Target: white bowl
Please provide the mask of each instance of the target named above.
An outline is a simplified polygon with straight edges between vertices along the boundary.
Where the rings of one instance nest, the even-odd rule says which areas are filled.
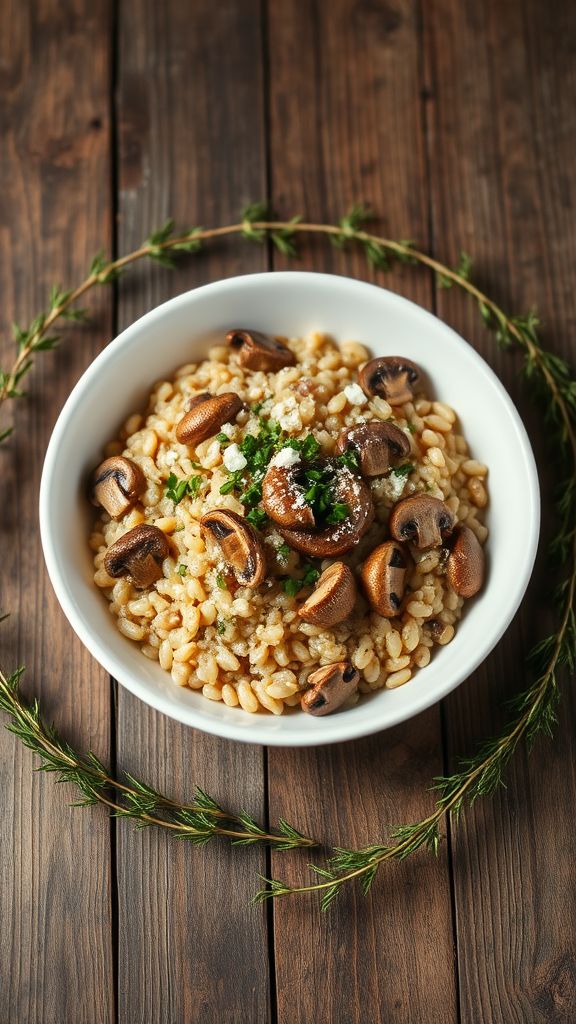
[[[401,297],[367,283],[325,274],[282,272],[239,277],[210,284],[177,297],[156,308],[128,328],[97,357],[74,388],[57,421],[45,459],[40,496],[41,536],[48,572],[65,615],[85,646],[112,676],[149,705],[186,724],[233,740],[281,746],[319,745],[375,733],[411,717],[445,696],[472,673],[501,638],[522,599],[533,567],[539,531],[539,489],[534,457],[523,425],[508,394],[487,364],[460,336],[428,312]],[[93,583],[92,555],[86,544],[94,512],[85,499],[86,476],[101,457],[102,448],[129,414],[142,407],[155,380],[169,377],[180,364],[201,359],[209,347],[235,326],[295,337],[318,329],[340,340],[354,339],[366,344],[374,354],[406,354],[426,372],[436,397],[457,409],[473,456],[489,466],[490,501],[487,581],[481,594],[467,606],[452,643],[435,651],[430,664],[403,687],[363,697],[354,708],[321,719],[298,712],[277,717],[267,713],[254,715],[205,699],[200,693],[178,687],[157,663],[146,659],[137,645],[119,634],[104,598]]]

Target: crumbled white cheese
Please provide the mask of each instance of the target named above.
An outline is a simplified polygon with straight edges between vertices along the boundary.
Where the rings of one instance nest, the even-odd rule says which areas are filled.
[[[276,403],[272,408],[270,412],[271,418],[278,421],[282,429],[287,432],[295,432],[302,429],[302,422],[298,405],[295,396],[291,395],[286,398]]]
[[[178,457],[177,451],[169,450],[166,454],[165,461],[168,466],[172,466],[176,461]]]
[[[361,387],[357,383],[353,382],[344,388],[344,393],[350,404],[360,406],[364,405],[368,400]]]
[[[245,468],[247,464],[247,460],[246,459],[240,450],[238,444],[232,444],[225,449],[223,455],[223,461],[226,468],[231,472],[239,471]]]
[[[227,423],[222,424],[220,428],[220,432],[224,433],[230,438],[231,438],[236,427],[231,423],[227,422]]]
[[[269,465],[282,468],[286,468],[295,465],[301,461],[299,453],[294,449],[290,447],[286,447],[277,452],[271,460]]]
[[[275,530],[271,530],[264,538],[264,542],[271,545],[272,547],[277,548],[283,544],[283,539],[281,535]]]
[[[392,473],[381,480],[381,485],[383,494],[392,501],[395,502],[400,498],[405,488],[407,481],[407,477],[403,475]]]

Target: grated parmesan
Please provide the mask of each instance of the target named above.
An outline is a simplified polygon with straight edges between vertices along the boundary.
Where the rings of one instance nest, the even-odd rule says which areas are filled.
[[[286,447],[277,452],[268,465],[282,468],[286,468],[295,465],[301,461],[299,453],[294,449],[290,447]]]
[[[223,455],[223,461],[226,468],[231,472],[239,471],[245,468],[247,464],[247,460],[246,459],[240,450],[238,444],[232,444],[225,449]]]

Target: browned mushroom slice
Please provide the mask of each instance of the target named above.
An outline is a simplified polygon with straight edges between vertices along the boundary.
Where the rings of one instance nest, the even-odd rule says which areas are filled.
[[[340,708],[345,702],[357,689],[360,677],[358,672],[350,662],[339,662],[319,668],[308,677],[308,682],[311,687],[303,696],[301,700],[302,710],[316,716],[326,715]]]
[[[195,447],[205,440],[215,435],[223,424],[234,420],[243,405],[242,401],[235,393],[227,392],[216,396],[204,395],[197,395],[191,400],[188,411],[178,423],[176,429],[176,437],[179,442]]]
[[[408,565],[408,555],[404,548],[394,541],[387,541],[373,550],[363,565],[361,571],[361,576],[365,591],[371,606],[381,615],[385,617],[393,617],[397,615],[404,596],[406,576]]]
[[[162,576],[162,563],[169,553],[169,543],[163,532],[153,525],[141,524],[126,533],[108,549],[103,563],[109,575],[115,578],[128,577],[137,588],[146,588]]]
[[[212,397],[209,392],[201,392],[196,395],[192,396],[188,401],[186,407],[186,412],[191,410],[200,404],[206,401]]]
[[[296,478],[297,473],[302,467],[296,464],[290,465],[278,465],[272,462],[269,466],[262,482],[262,503],[265,511],[273,521],[283,526],[292,527],[311,527],[315,525],[314,515],[311,506],[305,501],[303,491],[298,485]],[[283,451],[291,452],[291,448]]]
[[[279,339],[258,331],[238,330],[231,330],[226,336],[226,340],[237,352],[240,365],[249,369],[257,371],[275,371],[287,366],[295,365],[296,359],[294,353]]]
[[[96,507],[101,507],[114,519],[119,519],[137,502],[139,495],[146,489],[146,481],[143,473],[139,466],[129,459],[121,456],[114,456],[101,463],[94,472],[91,479],[90,500]]]
[[[415,494],[400,501],[394,508],[390,517],[389,528],[392,535],[397,541],[411,541],[418,549],[426,549],[441,546],[445,537],[451,533],[454,523],[454,517],[451,511],[444,502],[428,494]]]
[[[453,590],[461,597],[469,598],[475,595],[481,588],[484,582],[485,564],[484,551],[473,531],[465,525],[461,524],[454,530],[450,553],[447,560],[447,578]]]
[[[413,395],[413,390],[419,379],[420,375],[419,369],[412,361],[401,356],[378,357],[366,363],[359,372],[360,385],[368,397],[378,395],[384,398],[392,406],[401,405],[411,400]]]
[[[357,452],[362,474],[367,477],[374,477],[385,473],[389,468],[391,458],[400,458],[406,456],[410,450],[410,442],[405,432],[392,423],[375,420],[346,429],[339,435],[336,446],[336,452],[341,453],[352,450]]]
[[[300,617],[311,624],[330,627],[346,619],[353,610],[357,595],[356,583],[352,571],[342,562],[335,562],[322,573],[315,586],[313,593],[302,605],[298,611]]]
[[[227,509],[216,509],[204,515],[200,522],[201,529],[218,543],[226,560],[233,569],[237,580],[242,586],[255,587],[264,580],[266,572],[266,566],[264,546],[257,531],[248,522],[235,512]]]
[[[374,509],[370,489],[362,479],[346,468],[339,468],[334,489],[334,503],[346,503],[350,512],[344,520],[317,530],[297,529],[279,526],[279,531],[291,547],[312,557],[322,558],[340,555],[354,547],[370,525],[374,516]]]

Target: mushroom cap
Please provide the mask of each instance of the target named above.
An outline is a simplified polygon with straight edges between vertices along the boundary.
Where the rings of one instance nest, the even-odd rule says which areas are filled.
[[[420,377],[420,370],[414,362],[402,356],[376,357],[366,363],[359,372],[359,381],[362,388],[368,397],[380,395],[392,406],[402,405],[411,400],[414,388]]]
[[[354,547],[370,525],[374,516],[374,508],[370,490],[366,483],[356,474],[352,473],[347,467],[339,467],[335,478],[334,501],[348,504],[350,512],[346,519],[321,529],[294,529],[278,525],[279,532],[291,547],[312,557],[329,557],[342,554]]]
[[[359,671],[354,668],[350,662],[346,661],[323,666],[311,674],[308,679],[311,688],[304,694],[301,700],[301,709],[309,713],[318,716],[324,716],[338,709],[357,689],[360,679]]]
[[[399,458],[407,455],[410,451],[410,441],[406,433],[393,423],[379,420],[373,420],[343,430],[338,437],[335,450],[340,454],[351,449],[358,453],[361,471],[364,476],[371,477],[381,475],[388,470],[391,458]]]
[[[130,459],[122,456],[113,456],[103,461],[93,472],[90,485],[89,498],[92,504],[98,507],[102,507],[113,519],[119,519],[137,502],[139,495],[146,489],[146,479],[140,467]]]
[[[354,576],[350,568],[342,562],[338,561],[333,563],[321,574],[310,597],[300,607],[297,612],[303,620],[312,624],[330,627],[337,624],[345,619],[352,613],[357,597],[357,590]]]
[[[394,541],[387,541],[374,549],[363,564],[361,571],[362,582],[371,607],[384,617],[395,617],[398,613],[404,596],[406,575],[409,563],[409,557],[405,548],[400,544]]]
[[[140,524],[119,538],[107,551],[104,562],[105,569],[113,578],[129,577],[137,588],[145,588],[162,576],[162,563],[169,553],[169,543],[164,533],[157,527],[147,524]]]
[[[287,366],[295,365],[296,359],[294,353],[278,338],[254,330],[236,329],[228,332],[226,336],[227,343],[238,352],[238,361],[241,366],[258,371],[275,371]]]
[[[428,494],[417,493],[398,502],[393,509],[390,517],[389,528],[393,538],[399,541],[410,541],[419,549],[426,549],[441,546],[445,538],[451,533],[454,523],[454,515],[444,502]]]
[[[238,514],[228,509],[214,509],[202,517],[200,524],[202,531],[218,543],[226,560],[233,568],[237,581],[244,587],[255,587],[262,582],[266,574],[266,562],[264,545],[259,534],[253,526]]]
[[[275,522],[283,526],[292,527],[311,527],[315,525],[314,513],[311,506],[305,501],[303,491],[298,485],[296,478],[297,473],[302,467],[297,465],[281,466],[270,464],[262,481],[262,504],[269,517]]]
[[[446,564],[447,578],[453,590],[460,596],[466,598],[473,597],[483,586],[485,571],[485,558],[483,549],[473,531],[467,525],[459,524],[455,529],[452,537],[451,548]]]
[[[178,423],[176,427],[176,437],[179,442],[195,447],[205,440],[215,435],[223,424],[234,420],[243,405],[239,396],[232,392],[226,392],[215,396],[205,395],[194,396],[189,404],[189,409]]]

